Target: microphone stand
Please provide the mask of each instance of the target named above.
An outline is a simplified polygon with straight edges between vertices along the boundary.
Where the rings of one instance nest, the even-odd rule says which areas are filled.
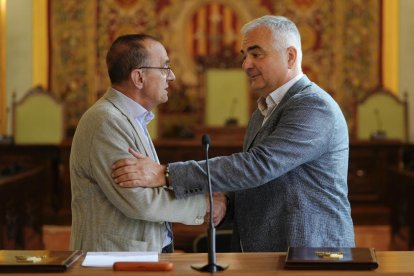
[[[223,271],[229,267],[229,265],[222,265],[216,264],[216,241],[215,239],[216,235],[215,228],[213,220],[213,199],[210,173],[209,166],[209,161],[208,152],[210,143],[210,139],[208,135],[204,134],[202,138],[202,143],[204,147],[206,155],[206,162],[207,174],[209,190],[210,215],[210,221],[208,230],[207,235],[209,243],[208,250],[208,264],[204,265],[191,265],[192,268],[201,272],[213,272],[211,273]]]

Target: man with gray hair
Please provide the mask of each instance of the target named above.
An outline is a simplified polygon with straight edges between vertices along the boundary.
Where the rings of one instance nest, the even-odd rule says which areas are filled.
[[[264,16],[247,23],[242,29],[242,46],[243,62],[242,67],[250,81],[252,91],[259,96],[258,107],[254,112],[248,124],[243,146],[243,151],[229,156],[218,157],[210,159],[210,167],[213,191],[224,191],[234,193],[234,198],[229,204],[228,218],[234,220],[232,245],[234,251],[285,251],[290,246],[323,247],[351,247],[355,246],[350,206],[347,196],[347,178],[349,147],[348,129],[341,109],[331,96],[304,75],[301,66],[302,55],[299,31],[293,21],[281,16]],[[113,167],[113,177],[120,186],[127,187],[137,186],[146,187],[164,186],[167,180],[177,199],[209,191],[205,180],[206,172],[204,161],[189,161],[160,165],[137,153],[132,153],[137,159],[126,159],[116,162]],[[169,173],[167,179],[164,173],[167,169]]]

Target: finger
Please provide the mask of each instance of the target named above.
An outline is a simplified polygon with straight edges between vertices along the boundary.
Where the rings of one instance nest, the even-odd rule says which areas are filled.
[[[123,188],[134,188],[139,187],[137,180],[128,180],[126,181],[121,181],[118,185]]]
[[[219,218],[221,217],[214,217],[213,220],[214,225],[218,225],[221,219]]]
[[[114,170],[118,168],[125,167],[123,166],[131,165],[135,164],[136,160],[137,159],[128,158],[126,159],[122,159],[115,162],[112,166],[112,170]]]
[[[205,195],[206,209],[206,213],[207,215],[210,211],[210,204],[208,196],[208,194]]]
[[[225,215],[221,214],[220,215],[213,218],[213,221],[215,225],[218,225],[220,223],[224,216]]]
[[[119,184],[120,183],[128,181],[139,181],[139,175],[137,173],[131,172],[133,173],[125,173],[116,177],[113,178],[115,182]]]
[[[145,158],[146,156],[131,148],[130,147],[128,151],[136,158],[139,159]]]
[[[120,176],[127,174],[136,172],[135,167],[132,165],[128,165],[126,166],[120,167],[116,169],[112,170],[112,175],[111,173],[112,178],[118,178]]]

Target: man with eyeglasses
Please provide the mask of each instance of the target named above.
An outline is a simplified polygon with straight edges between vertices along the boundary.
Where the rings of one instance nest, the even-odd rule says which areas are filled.
[[[107,54],[106,60],[111,84],[105,95],[94,104],[80,119],[72,143],[70,161],[70,174],[72,190],[72,226],[70,246],[72,250],[79,249],[85,251],[146,251],[173,252],[173,238],[170,222],[198,225],[203,223],[206,212],[210,210],[206,196],[202,195],[180,200],[176,199],[173,191],[164,186],[154,189],[140,188],[124,189],[115,184],[111,176],[111,165],[118,159],[132,157],[124,148],[132,148],[158,163],[158,158],[146,126],[153,118],[152,109],[168,100],[168,84],[176,78],[170,67],[168,55],[163,45],[155,38],[148,35],[136,34],[121,36],[114,41]],[[218,221],[225,215],[226,199],[222,194],[216,194],[214,210],[214,221]]]

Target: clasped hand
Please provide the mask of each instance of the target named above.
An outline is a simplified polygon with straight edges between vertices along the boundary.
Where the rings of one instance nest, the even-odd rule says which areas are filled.
[[[214,225],[218,225],[224,217],[226,213],[227,209],[227,199],[225,195],[223,193],[219,192],[214,192],[213,195],[213,221]],[[209,195],[206,195],[207,207],[206,214],[204,218],[204,222],[205,224],[209,224],[210,220],[210,212],[211,210],[209,202]]]

